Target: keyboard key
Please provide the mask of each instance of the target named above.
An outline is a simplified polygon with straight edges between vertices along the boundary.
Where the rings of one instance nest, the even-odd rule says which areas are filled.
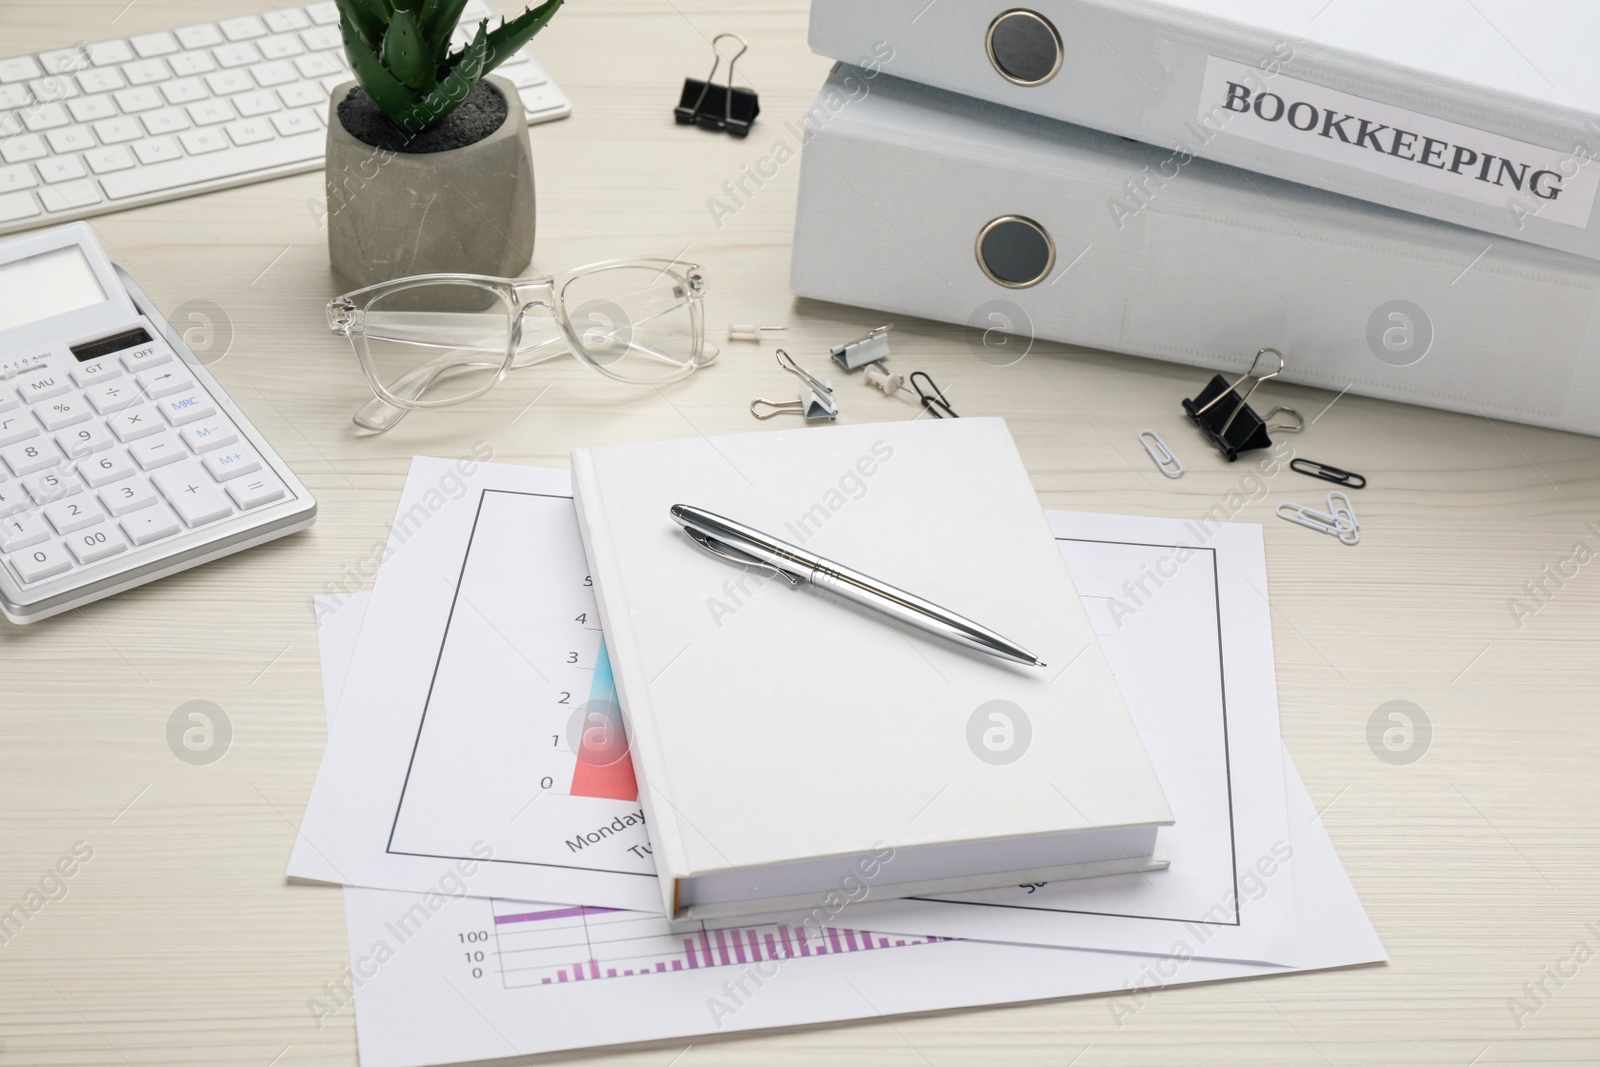
[[[100,451],[113,447],[114,441],[109,431],[100,423],[91,424],[61,431],[56,434],[55,439],[64,452],[72,459],[81,459]]]
[[[257,64],[250,68],[250,72],[258,84],[264,88],[269,88],[295,81],[297,77],[296,69],[289,63],[281,60]]]
[[[95,456],[87,461],[80,461],[78,465],[79,473],[91,487],[106,486],[110,483],[119,481],[135,473],[135,468],[127,456],[119,451]],[[105,492],[100,495],[105,500]]]
[[[94,129],[102,143],[109,145],[140,139],[146,136],[144,129],[135,118],[121,116],[116,118],[104,120],[94,123]]]
[[[250,476],[225,483],[226,491],[241,510],[248,510],[279,499],[285,496],[286,490],[283,484],[270,474]]]
[[[72,74],[65,72],[57,72],[27,83],[34,100],[41,104],[52,102],[64,101],[79,95],[75,78]]]
[[[179,522],[169,509],[158,503],[150,507],[124,515],[121,519],[122,528],[135,545],[141,546],[177,532],[181,529]]]
[[[34,411],[47,431],[57,431],[87,420],[91,417],[90,405],[81,395],[60,397],[36,406]]]
[[[195,77],[187,77],[168,82],[160,87],[163,95],[170,104],[177,105],[191,103],[208,98],[210,94],[208,89],[200,79]]]
[[[111,415],[107,420],[107,425],[120,441],[127,443],[161,431],[164,427],[152,406],[148,404],[140,404]]]
[[[126,542],[119,531],[107,524],[93,529],[89,529],[64,539],[71,552],[80,564],[87,565],[123,552],[127,547]]]
[[[106,176],[102,181],[106,195],[115,201],[191,185],[198,182],[253,173],[264,168],[322,159],[325,146],[325,136],[319,125],[316,132],[233,149],[232,151],[150,165]],[[207,131],[193,130],[181,136],[190,136]]]
[[[234,426],[225,419],[218,417],[187,425],[181,431],[181,436],[192,451],[201,454],[237,443],[239,436]]]
[[[175,138],[168,136],[137,141],[131,146],[140,163],[147,165],[181,158],[183,153]]]
[[[293,33],[282,33],[277,35],[263,38],[256,42],[258,48],[266,59],[271,60],[285,59],[303,54],[304,46],[297,35]]]
[[[145,395],[152,398],[160,398],[179,391],[192,389],[194,385],[193,377],[182,363],[176,363],[169,367],[146,371],[138,375],[137,381]]]
[[[141,116],[141,121],[150,136],[160,136],[188,129],[190,124],[187,114],[183,109],[174,107],[149,112]]]
[[[40,77],[43,73],[31,56],[18,56],[0,60],[0,83],[9,83]]]
[[[222,96],[255,89],[254,82],[244,70],[227,70],[204,76],[213,93]]]
[[[76,76],[80,88],[85,95],[103,94],[126,87],[126,82],[118,68],[97,68],[81,72]]]
[[[252,118],[231,123],[223,128],[235,144],[242,146],[272,139],[276,136],[274,128],[266,118]]]
[[[187,111],[195,126],[201,126],[230,121],[236,118],[236,113],[227,99],[217,99],[213,98],[187,106]]]
[[[327,75],[339,73],[339,69],[325,54],[315,53],[302,56],[294,60],[294,64],[304,78],[309,79],[320,78]]]
[[[332,0],[323,0],[323,2],[312,3],[306,7],[306,12],[312,22],[322,26],[338,22],[339,16],[337,6]]]
[[[6,138],[0,145],[0,155],[8,163],[18,163],[48,156],[48,150],[42,138],[34,134],[20,134]]]
[[[75,156],[58,157],[39,161],[36,165],[40,178],[47,183],[53,183],[85,177],[87,173],[81,161]]]
[[[48,103],[36,107],[22,113],[26,128],[34,133],[67,125],[72,121],[66,109],[61,103]]]
[[[20,402],[19,398],[11,393],[6,391],[0,391],[0,412],[9,411],[19,406]],[[3,481],[3,475],[0,475],[0,481]]]
[[[146,59],[170,54],[179,51],[178,41],[169,32],[162,31],[129,38],[129,42],[138,56]]]
[[[162,399],[157,405],[172,425],[179,426],[216,415],[216,407],[207,393],[196,390]]]
[[[135,384],[124,381],[117,381],[88,386],[84,393],[99,413],[103,415],[121,410],[142,399],[142,394]]]
[[[214,24],[202,24],[179,29],[174,32],[184,49],[192,50],[209,47],[223,43],[222,34]]]
[[[23,84],[14,84],[10,85],[0,85],[0,109],[10,109],[30,106],[34,102],[32,95]]]
[[[19,479],[21,484],[36,505],[44,505],[81,492],[84,485],[71,471],[67,465],[49,470]]]
[[[38,195],[46,211],[57,212],[90,206],[99,203],[103,198],[94,180],[86,179],[40,188]]]
[[[83,157],[95,174],[103,174],[125,169],[135,166],[134,157],[127,147],[119,145],[88,152]]]
[[[190,155],[199,155],[220,150],[229,147],[229,140],[223,133],[214,128],[203,128],[189,131],[179,135],[180,143]]]
[[[264,13],[262,17],[268,29],[274,33],[281,33],[308,28],[311,24],[310,20],[303,11],[291,8],[283,11],[273,11]]]
[[[152,476],[152,481],[188,526],[194,527],[233,514],[233,506],[220,488],[203,472],[195,461],[191,460],[162,469]]]
[[[52,130],[47,135],[47,140],[56,154],[85,151],[97,147],[98,143],[88,127],[72,125],[64,128]]]
[[[119,112],[112,97],[108,94],[80,97],[68,102],[67,107],[76,122],[85,123],[116,117]]]
[[[143,86],[165,81],[172,76],[170,68],[160,59],[148,59],[122,65],[120,69],[130,86]]]
[[[287,108],[311,107],[326,106],[328,96],[316,83],[301,83],[283,86],[277,89],[277,94]]]
[[[212,50],[212,55],[219,65],[225,69],[246,66],[263,61],[259,51],[249,41],[218,46]]]
[[[8,557],[23,583],[37,582],[69,570],[72,564],[70,559],[58,542],[46,542],[26,549]]]
[[[70,387],[67,376],[53,370],[45,370],[32,373],[18,377],[16,391],[20,398],[25,402],[31,403],[51,398],[67,392]]]
[[[303,108],[273,115],[271,120],[281,136],[287,137],[321,130],[318,114],[313,108]]]
[[[255,91],[237,95],[231,98],[232,103],[243,117],[253,117],[277,111],[281,108],[277,98],[273,93],[266,91]]]
[[[27,494],[20,485],[14,482],[7,482],[0,485],[0,520],[17,512],[31,509],[31,502]]]
[[[33,193],[23,191],[0,194],[0,223],[15,221],[32,217],[41,213],[41,209]]]
[[[226,481],[258,471],[261,467],[260,457],[254,452],[246,448],[228,448],[204,453],[203,460],[204,466],[217,481]]]
[[[133,478],[100,488],[98,494],[100,501],[112,515],[121,515],[145,508],[157,502],[159,498],[151,487],[140,479]]]
[[[101,521],[105,516],[104,510],[91,499],[81,496],[75,499],[69,498],[46,505],[43,510],[45,515],[58,534],[68,534]]]
[[[116,39],[96,43],[88,46],[92,61],[97,66],[117,65],[134,59],[135,55],[126,40]]]
[[[164,106],[164,100],[155,88],[148,86],[138,87],[120,90],[113,94],[118,106],[125,113],[132,114]]]
[[[70,373],[75,384],[83,389],[122,376],[122,370],[115,362],[102,358],[97,358],[73,367]]]
[[[151,367],[163,364],[172,359],[172,353],[164,343],[152,341],[137,348],[123,353],[120,358],[124,367],[131,372],[138,372]]]
[[[56,465],[65,458],[53,442],[38,438],[9,446],[0,449],[0,455],[14,474],[21,476],[39,471]]]
[[[301,32],[300,36],[307,48],[317,51],[325,51],[342,45],[342,40],[340,32],[337,26],[318,26]]]
[[[227,39],[231,41],[247,40],[263,36],[268,32],[266,27],[257,16],[245,16],[221,20],[217,25]]]
[[[0,413],[0,446],[8,445],[34,437],[40,433],[38,423],[28,411],[19,410]]]
[[[168,58],[167,63],[176,76],[180,78],[206,74],[217,70],[216,63],[208,52],[201,51],[176,54]]]
[[[129,446],[129,454],[143,470],[149,471],[186,458],[189,454],[175,434],[162,434],[136,441]]]
[[[50,533],[39,514],[30,512],[15,512],[0,520],[0,552],[9,552],[48,540]]]

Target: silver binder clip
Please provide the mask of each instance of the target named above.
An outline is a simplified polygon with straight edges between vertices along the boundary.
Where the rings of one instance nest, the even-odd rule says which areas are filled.
[[[847,371],[853,371],[886,358],[889,354],[888,332],[894,328],[892,323],[877,328],[856,340],[831,348],[830,352],[835,362]]]
[[[1182,477],[1184,469],[1183,465],[1157,433],[1149,429],[1139,431],[1138,439],[1159,469],[1166,477],[1174,479]]]
[[[774,401],[758,398],[750,403],[750,412],[755,418],[764,420],[779,414],[800,414],[808,421],[834,421],[838,412],[831,381],[819,379],[799,366],[785,350],[779,349],[775,353],[780,367],[800,378],[808,388],[802,389],[796,401]]]

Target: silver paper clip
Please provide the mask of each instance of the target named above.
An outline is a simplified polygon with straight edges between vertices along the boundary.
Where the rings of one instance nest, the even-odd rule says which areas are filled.
[[[1329,511],[1325,514],[1302,504],[1287,503],[1279,504],[1275,511],[1278,517],[1324,534],[1337,537],[1343,544],[1352,545],[1359,543],[1359,525],[1348,497],[1341,492],[1329,493],[1328,503]]]
[[[758,398],[750,403],[750,412],[755,418],[764,420],[779,414],[800,414],[808,421],[835,421],[838,411],[830,381],[819,379],[799,366],[785,350],[777,349],[776,356],[779,366],[800,378],[808,388],[802,389],[796,401],[774,401]]]
[[[834,361],[847,371],[854,371],[868,364],[880,361],[890,354],[887,333],[893,329],[893,323],[876,328],[856,340],[831,348],[830,352]]]
[[[1139,440],[1158,468],[1166,477],[1176,479],[1184,474],[1184,466],[1154,430],[1146,429],[1140,431],[1138,435]]]

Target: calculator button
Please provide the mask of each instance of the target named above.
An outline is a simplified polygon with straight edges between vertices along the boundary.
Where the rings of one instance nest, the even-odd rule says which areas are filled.
[[[120,358],[124,367],[131,372],[136,372],[171,361],[172,355],[165,345],[156,342],[152,342],[123,353]]]
[[[21,484],[36,504],[43,505],[82,492],[82,484],[78,478],[64,467],[53,470],[49,470],[20,479]]]
[[[241,510],[248,510],[279,499],[285,495],[286,490],[282,483],[269,474],[243,478],[226,483],[226,491]]]
[[[120,440],[126,443],[162,431],[164,427],[151,405],[143,404],[123,410],[107,419],[107,424]]]
[[[65,375],[51,369],[22,376],[18,381],[17,391],[22,400],[30,403],[60,395],[68,390],[69,383]]]
[[[58,432],[55,439],[64,452],[70,457],[76,459],[83,458],[113,446],[114,442],[111,434],[101,424],[92,424]]]
[[[120,532],[110,525],[102,525],[65,538],[65,542],[80,564],[87,565],[123,552],[128,545]]]
[[[96,359],[72,368],[71,377],[81,389],[121,376],[124,371],[115,363],[106,359]]]
[[[52,442],[43,439],[15,444],[0,450],[0,455],[12,472],[20,476],[42,470],[55,465],[65,458]]]
[[[18,484],[0,485],[0,519],[17,511],[26,509],[31,505],[26,491]]]
[[[138,479],[130,479],[99,488],[99,498],[106,508],[114,515],[120,515],[147,507],[158,499],[154,491],[146,484]]]
[[[0,392],[0,412],[6,412],[18,407],[20,402],[17,397],[7,392]]]
[[[137,379],[140,387],[146,395],[152,398],[164,397],[176,392],[193,389],[194,385],[193,378],[182,365],[178,365],[142,372]]]
[[[216,409],[209,396],[199,391],[191,391],[163,399],[160,403],[161,410],[172,425],[179,426],[215,415]]]
[[[81,496],[76,498],[60,500],[45,506],[43,510],[46,517],[57,533],[65,535],[102,521],[106,513],[91,499]]]
[[[85,394],[98,412],[103,415],[110,414],[124,409],[138,401],[142,395],[132,382],[119,381],[115,382],[98,383],[85,388]]]
[[[26,583],[36,582],[61,573],[71,568],[71,560],[58,542],[46,542],[20,551],[9,557],[21,580]]]
[[[148,507],[122,516],[121,521],[122,528],[135,545],[143,545],[179,531],[181,527],[177,519],[168,508],[158,503]]]
[[[89,419],[91,414],[88,402],[81,396],[63,396],[38,405],[34,409],[46,430],[55,431]]]
[[[194,527],[232,514],[234,509],[222,492],[194,460],[161,469],[151,478],[165,498],[177,511],[187,525]]]
[[[0,413],[0,446],[11,444],[30,438],[39,433],[39,426],[30,413],[24,410],[13,412]]]
[[[205,467],[217,481],[225,481],[258,471],[261,467],[260,458],[256,453],[247,449],[230,448],[223,450],[208,452],[202,457]]]
[[[163,434],[158,437],[152,437],[135,441],[129,448],[129,453],[142,469],[148,471],[185,458],[189,455],[178,437],[172,434]]]
[[[135,473],[135,468],[126,455],[120,452],[112,452],[102,455],[98,455],[86,460],[80,460],[78,467],[80,474],[91,487],[99,487],[129,476]]]
[[[7,553],[39,543],[48,539],[49,533],[41,516],[36,513],[15,513],[0,520],[0,552]]]
[[[181,431],[181,436],[193,451],[198,454],[237,443],[239,439],[237,432],[231,423],[221,418],[212,418],[198,423],[186,425]]]

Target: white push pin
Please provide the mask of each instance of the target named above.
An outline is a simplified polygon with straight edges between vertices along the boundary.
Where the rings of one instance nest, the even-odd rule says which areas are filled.
[[[902,374],[890,372],[879,363],[874,363],[867,366],[864,371],[865,382],[882,390],[886,396],[890,396],[904,388],[906,379]]]
[[[728,336],[730,341],[743,341],[759,343],[762,339],[761,335],[763,331],[776,330],[785,330],[786,326],[765,326],[758,322],[749,323],[730,323],[728,329]]]

